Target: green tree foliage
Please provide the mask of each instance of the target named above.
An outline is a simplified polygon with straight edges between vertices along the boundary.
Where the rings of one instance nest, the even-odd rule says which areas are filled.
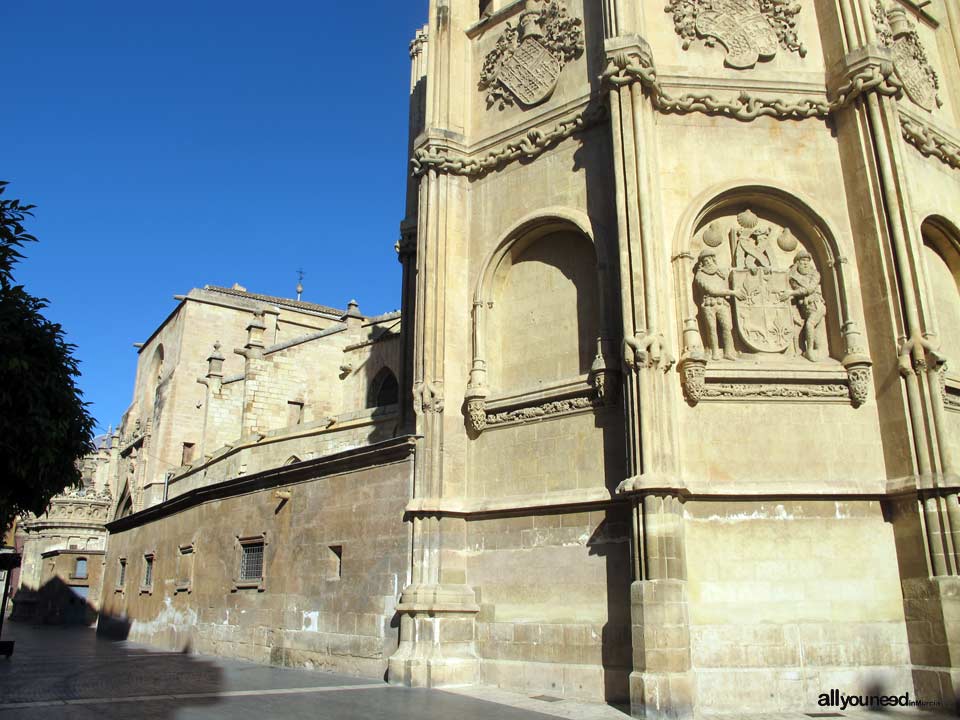
[[[52,496],[80,483],[79,458],[91,451],[94,424],[75,382],[79,372],[77,362],[72,355],[73,346],[65,342],[61,326],[46,319],[41,312],[47,305],[46,299],[33,297],[14,281],[13,268],[22,258],[21,247],[37,239],[24,230],[23,223],[34,207],[0,197],[0,528],[4,532],[18,514],[28,511],[38,515],[44,512]],[[0,181],[0,196],[4,193],[7,183]]]

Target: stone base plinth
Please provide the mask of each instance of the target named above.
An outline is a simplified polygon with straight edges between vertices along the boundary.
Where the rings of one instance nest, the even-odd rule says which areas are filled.
[[[476,616],[479,610],[473,589],[463,585],[408,586],[401,597],[401,602],[397,609],[400,614],[400,642],[397,650],[388,662],[388,681],[393,684],[433,688],[478,684],[480,675],[480,664],[476,649]]]
[[[630,702],[632,716],[654,720],[678,720],[693,717],[694,682],[691,667],[689,623],[686,580],[658,580],[636,581],[631,586],[631,609],[634,671],[630,674]]]

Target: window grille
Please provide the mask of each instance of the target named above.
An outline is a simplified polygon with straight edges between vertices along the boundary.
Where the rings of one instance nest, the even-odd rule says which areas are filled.
[[[125,583],[125,579],[126,567],[127,564],[125,559],[121,559],[119,562],[119,574],[117,583],[118,587],[122,587]]]
[[[148,588],[152,586],[152,581],[154,558],[153,556],[145,556],[145,561],[144,580],[143,585]]]
[[[241,545],[240,581],[262,580],[263,575],[264,543],[260,542],[245,543]]]

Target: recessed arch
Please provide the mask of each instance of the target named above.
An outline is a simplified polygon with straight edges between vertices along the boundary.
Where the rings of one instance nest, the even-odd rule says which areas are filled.
[[[122,518],[130,515],[134,513],[132,496],[129,487],[127,483],[119,496],[116,508],[114,515],[114,519]]]
[[[930,215],[921,224],[922,250],[927,290],[925,301],[925,324],[927,331],[937,336],[939,340],[939,351],[947,360],[947,374],[953,378],[960,378],[960,337],[953,330],[960,327],[960,230],[950,221],[940,215]]]
[[[473,320],[473,360],[470,382],[471,388],[486,388],[488,383],[496,391],[532,389],[545,383],[578,377],[585,374],[609,337],[607,318],[609,285],[603,248],[596,243],[589,218],[582,211],[553,207],[530,214],[514,223],[501,235],[480,266],[474,291]]]

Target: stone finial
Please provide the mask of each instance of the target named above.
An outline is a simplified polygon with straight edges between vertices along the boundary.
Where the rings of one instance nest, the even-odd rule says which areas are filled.
[[[246,329],[248,334],[245,348],[250,349],[254,348],[261,349],[264,347],[264,337],[266,326],[264,322],[264,314],[263,310],[258,310],[253,313],[252,318]]]
[[[351,299],[347,306],[347,310],[342,319],[347,322],[348,326],[357,326],[363,321],[364,317],[360,311],[359,306],[356,300]]]
[[[225,359],[221,352],[221,344],[218,339],[214,344],[211,353],[207,358],[208,366],[207,377],[222,377],[223,373],[223,364]]]

